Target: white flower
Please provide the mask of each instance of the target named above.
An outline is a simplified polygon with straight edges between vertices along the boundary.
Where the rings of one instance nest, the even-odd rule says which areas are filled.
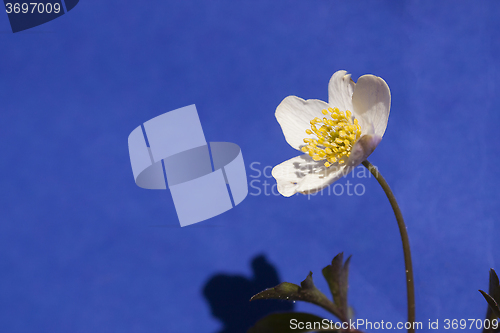
[[[316,99],[304,100],[295,96],[287,96],[277,108],[275,115],[281,127],[286,140],[292,147],[304,153],[274,167],[272,174],[277,181],[278,191],[284,196],[289,197],[298,192],[305,194],[320,191],[346,174],[366,159],[374,150],[380,142],[387,126],[391,100],[389,87],[382,78],[371,75],[363,75],[356,84],[345,70],[335,72],[330,80],[328,89],[329,99],[328,103]]]

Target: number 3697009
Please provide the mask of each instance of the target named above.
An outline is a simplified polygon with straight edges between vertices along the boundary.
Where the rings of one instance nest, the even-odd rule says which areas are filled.
[[[50,14],[51,13],[59,13],[61,10],[61,5],[58,3],[27,3],[6,3],[6,11],[8,14],[15,13],[15,14],[22,13],[40,13],[38,14],[46,13]]]

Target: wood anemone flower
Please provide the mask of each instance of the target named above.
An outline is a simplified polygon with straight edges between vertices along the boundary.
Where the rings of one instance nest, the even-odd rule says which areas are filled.
[[[329,99],[328,103],[315,99],[305,100],[295,96],[289,96],[284,99],[277,108],[275,115],[281,127],[286,140],[292,147],[302,152],[302,154],[286,161],[273,168],[272,175],[277,181],[278,190],[283,196],[288,197],[298,192],[305,194],[314,193],[323,189],[348,173],[362,162],[373,152],[380,142],[386,129],[390,110],[391,99],[389,87],[382,78],[372,75],[362,75],[356,84],[345,70],[340,70],[333,74],[330,80],[328,89]]]

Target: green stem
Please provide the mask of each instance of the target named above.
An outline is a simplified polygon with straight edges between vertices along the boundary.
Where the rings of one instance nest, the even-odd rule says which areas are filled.
[[[414,288],[413,271],[409,240],[406,226],[404,222],[402,214],[395,197],[389,186],[376,167],[373,166],[369,161],[365,160],[362,164],[372,173],[379,183],[387,196],[394,212],[398,225],[401,236],[403,248],[406,272],[407,295],[408,307],[408,322],[412,324],[410,329],[408,329],[408,333],[414,333],[415,331],[414,325],[415,319],[415,297]]]

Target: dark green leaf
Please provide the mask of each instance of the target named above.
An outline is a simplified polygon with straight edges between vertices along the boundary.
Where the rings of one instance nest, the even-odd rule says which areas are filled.
[[[339,253],[338,255],[333,258],[331,265],[326,266],[322,271],[323,275],[325,278],[329,286],[335,305],[341,310],[345,317],[347,317],[348,313],[347,293],[348,289],[348,276],[350,257],[343,263],[343,253]]]
[[[277,313],[266,316],[260,320],[251,328],[246,333],[289,333],[293,332],[297,333],[304,332],[339,332],[334,329],[322,329],[322,327],[331,327],[329,319],[323,326],[323,318],[307,313],[292,312],[290,313]],[[299,330],[299,322],[304,324],[300,326],[304,328]],[[316,322],[316,329],[314,326]]]
[[[312,278],[312,272],[310,272],[306,279],[301,282],[301,286],[286,282],[282,283],[275,287],[267,289],[255,295],[250,299],[251,301],[261,299],[276,299],[296,301],[304,301],[318,305],[331,312],[342,320],[344,318],[336,305],[331,302],[324,294],[315,287]]]
[[[500,310],[499,306],[493,297],[481,290],[479,290],[484,297],[488,303],[493,313],[499,318],[500,318]]]
[[[274,299],[295,300],[302,300],[300,293],[301,288],[297,285],[287,282],[283,282],[275,287],[266,289],[263,291],[253,296],[250,301],[261,299]]]
[[[500,304],[500,284],[499,279],[497,275],[493,269],[491,269],[490,272],[489,291],[489,295],[498,303],[496,304]]]
[[[500,284],[499,278],[493,268],[492,270],[491,268],[490,273],[490,286],[492,285],[498,287]]]

